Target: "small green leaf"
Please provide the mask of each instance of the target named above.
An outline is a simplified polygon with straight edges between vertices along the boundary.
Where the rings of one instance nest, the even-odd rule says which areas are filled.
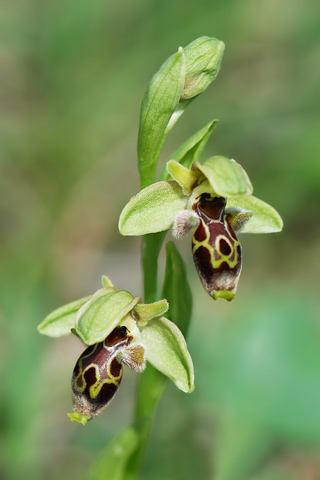
[[[161,149],[166,136],[166,128],[175,109],[178,104],[183,90],[185,77],[185,59],[183,49],[180,47],[177,53],[171,56],[161,67],[151,80],[145,92],[141,107],[140,124],[138,142],[138,163],[142,188],[154,182],[155,171]]]
[[[172,227],[173,222],[176,212],[185,208],[187,203],[188,198],[184,195],[180,186],[173,182],[159,182],[145,188],[129,201],[121,213],[119,221],[119,230],[122,235],[144,235],[150,233],[154,233],[166,230]]]
[[[194,386],[194,372],[192,360],[187,348],[186,342],[179,328],[172,322],[164,317],[158,317],[149,321],[146,326],[141,328],[140,342],[146,346],[146,356],[148,361],[157,369],[162,373],[170,378],[176,385],[179,389],[187,393],[193,392]]]
[[[232,208],[232,207],[244,209],[253,213],[252,217],[246,222],[241,230],[241,233],[269,233],[282,231],[283,226],[283,222],[280,216],[276,210],[268,204],[257,198],[251,195],[247,196],[234,196],[227,198],[227,207]]]
[[[191,317],[192,309],[192,293],[187,278],[186,268],[183,260],[178,250],[173,242],[167,242],[166,247],[166,259],[165,274],[162,295],[168,299],[169,305],[168,318],[176,324],[184,335],[186,335]]]
[[[186,62],[186,78],[181,100],[187,100],[196,96],[203,92],[217,76],[219,72],[225,46],[223,42],[217,39],[203,36],[191,42],[184,50]]]
[[[140,303],[136,305],[133,312],[135,318],[139,323],[140,325],[144,325],[150,320],[158,316],[161,316],[168,311],[169,306],[168,301],[164,299],[150,304],[142,304]]]
[[[208,141],[218,122],[218,120],[213,120],[204,127],[197,132],[185,142],[181,146],[170,158],[177,161],[186,167],[190,169],[193,163],[199,160],[202,153]]]
[[[242,167],[236,162],[225,157],[219,156],[211,157],[202,164],[195,162],[193,169],[201,171],[207,179],[216,193],[221,196],[227,197],[231,195],[248,195],[252,193],[253,188],[248,176]]]
[[[192,171],[183,166],[179,163],[171,159],[167,164],[167,169],[170,174],[174,179],[181,187],[186,195],[190,194],[201,176],[201,173]]]
[[[85,309],[81,309],[78,313],[76,320],[76,332],[79,336],[88,346],[103,341],[121,321],[134,307],[140,300],[139,296],[134,298],[129,292],[123,290],[120,290],[103,295],[97,296]]]
[[[59,337],[65,335],[71,334],[71,328],[75,327],[76,314],[81,307],[89,300],[92,298],[92,295],[85,297],[58,308],[48,315],[38,327],[38,331],[43,334],[53,337]]]

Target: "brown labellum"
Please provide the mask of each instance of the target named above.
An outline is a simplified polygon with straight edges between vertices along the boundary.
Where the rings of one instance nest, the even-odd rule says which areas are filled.
[[[230,300],[234,298],[241,270],[241,247],[236,235],[231,225],[231,219],[225,211],[226,201],[224,197],[212,197],[208,194],[202,194],[192,208],[198,213],[200,221],[194,232],[192,243],[192,247],[194,262],[201,281],[205,289],[214,299],[223,298]]]
[[[88,347],[79,358],[74,369],[72,379],[73,406],[76,411],[90,418],[97,416],[101,411],[105,407],[109,404],[117,390],[121,382],[123,366],[117,358],[120,350],[127,347],[132,340],[132,336],[128,335],[127,327],[117,327],[112,332],[104,341]]]

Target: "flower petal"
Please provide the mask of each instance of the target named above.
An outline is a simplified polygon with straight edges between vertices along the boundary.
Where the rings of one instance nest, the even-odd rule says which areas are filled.
[[[175,213],[186,208],[188,197],[184,195],[179,185],[175,182],[159,182],[145,188],[132,198],[122,211],[119,220],[119,230],[122,235],[141,235],[163,231],[172,227]]]
[[[202,175],[200,171],[195,172],[190,170],[174,160],[170,160],[167,164],[167,169],[170,174],[176,181],[181,187],[186,195],[191,194],[192,190],[196,185],[199,179]]]
[[[251,195],[247,196],[235,196],[227,198],[227,208],[240,208],[252,212],[253,216],[246,222],[240,232],[241,233],[269,233],[282,231],[283,226],[283,222],[280,216],[276,210],[268,204],[257,198]]]
[[[222,156],[213,156],[208,159],[202,164],[196,162],[193,167],[194,170],[200,170],[206,177],[214,190],[218,195],[226,197],[233,195],[247,195],[252,193],[253,189],[252,185],[245,170],[235,161]]]
[[[146,356],[148,361],[157,369],[172,380],[180,390],[189,393],[193,391],[194,387],[194,372],[192,360],[187,348],[186,342],[179,328],[172,322],[164,317],[158,317],[149,321],[147,325],[141,328],[141,335],[139,341],[146,346]]]
[[[144,304],[140,303],[135,306],[133,313],[134,317],[139,323],[139,325],[144,325],[150,320],[154,318],[162,315],[168,311],[169,305],[166,299],[165,299],[149,304]]]

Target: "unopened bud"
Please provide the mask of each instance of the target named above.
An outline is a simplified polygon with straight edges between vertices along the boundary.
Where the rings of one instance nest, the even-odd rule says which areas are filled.
[[[197,39],[184,48],[184,52],[186,61],[186,73],[184,89],[180,99],[181,102],[192,98],[203,92],[217,76],[220,68],[225,46],[223,42],[217,39],[204,36]]]

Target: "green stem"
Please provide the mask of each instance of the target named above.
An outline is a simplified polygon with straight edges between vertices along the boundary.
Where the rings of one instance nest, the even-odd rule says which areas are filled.
[[[139,440],[138,445],[130,459],[127,466],[125,480],[133,480],[137,478],[143,462],[148,444],[149,439],[153,423],[154,416],[158,402],[164,391],[167,382],[167,378],[157,370],[150,365],[148,367],[144,373],[140,375],[137,393],[135,416],[134,424]]]
[[[164,239],[167,232],[160,232],[160,233],[145,235],[142,242],[142,261],[144,280],[144,299],[145,303],[152,303],[158,300],[157,285],[158,259],[159,253]]]
[[[149,364],[145,372],[140,375],[137,389],[136,404],[134,418],[135,427],[138,434],[139,443],[128,464],[126,480],[131,480],[136,479],[142,465],[149,439],[155,412],[158,402],[164,391],[167,382],[167,378],[157,370]],[[142,261],[144,277],[144,301],[149,304],[158,300],[157,289],[158,257],[166,232],[160,232],[162,233],[146,235],[143,239],[142,248]]]

